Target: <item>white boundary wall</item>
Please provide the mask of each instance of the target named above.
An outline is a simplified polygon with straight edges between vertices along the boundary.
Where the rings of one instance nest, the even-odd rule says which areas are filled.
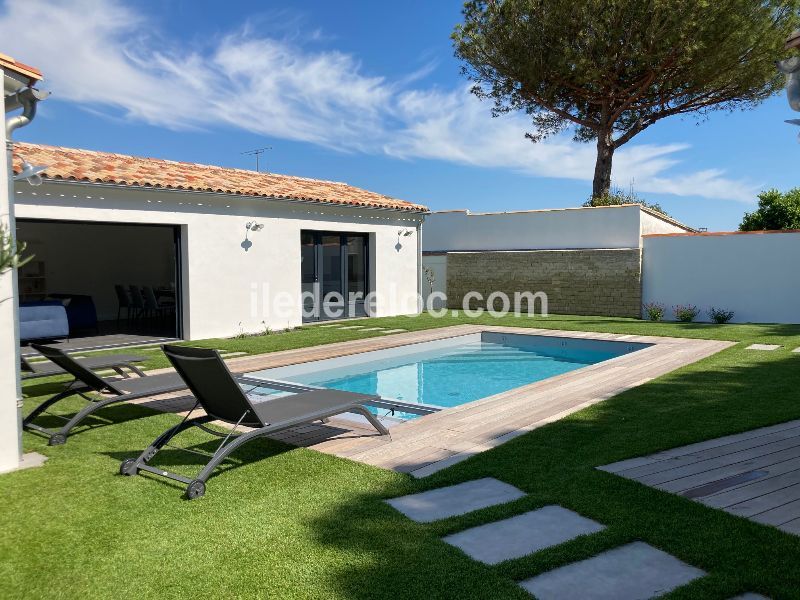
[[[608,206],[492,213],[471,213],[467,211],[446,211],[432,213],[426,217],[422,230],[422,252],[578,249],[640,248],[642,234],[685,232],[686,228],[674,221],[656,216],[637,205]]]
[[[710,306],[735,311],[734,322],[777,323],[800,323],[800,231],[738,234],[655,235],[643,237],[643,302],[660,302],[666,305],[666,318],[673,318],[672,306],[679,304],[693,304],[702,310],[697,320],[709,320],[706,312]]]

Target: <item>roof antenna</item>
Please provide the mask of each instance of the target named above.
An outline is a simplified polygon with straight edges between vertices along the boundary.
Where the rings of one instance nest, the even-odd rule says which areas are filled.
[[[254,155],[256,160],[256,171],[260,173],[260,156],[265,153],[265,151],[272,149],[271,145],[270,147],[265,147],[251,150],[243,152],[240,154],[249,155]]]

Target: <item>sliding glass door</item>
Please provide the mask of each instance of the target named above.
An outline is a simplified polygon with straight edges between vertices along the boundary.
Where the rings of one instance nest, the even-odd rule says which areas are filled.
[[[367,315],[363,301],[369,290],[368,273],[368,235],[362,234],[303,230],[301,234],[301,274],[303,298],[303,321],[325,320],[357,317]]]

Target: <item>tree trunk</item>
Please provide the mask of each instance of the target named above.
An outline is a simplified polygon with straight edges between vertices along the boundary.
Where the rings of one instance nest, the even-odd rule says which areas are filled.
[[[597,156],[593,182],[592,199],[598,198],[608,194],[610,191],[613,155],[614,151],[612,131],[598,132],[597,147]]]

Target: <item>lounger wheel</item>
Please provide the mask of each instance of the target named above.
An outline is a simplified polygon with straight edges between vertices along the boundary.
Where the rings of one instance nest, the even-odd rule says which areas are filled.
[[[186,495],[187,499],[191,500],[196,498],[201,497],[205,494],[206,487],[204,482],[199,480],[194,480],[186,487]]]
[[[128,459],[123,460],[119,467],[119,471],[121,475],[129,476],[133,476],[137,474],[138,470],[135,459],[128,458]]]
[[[48,441],[48,446],[53,446],[62,445],[66,443],[66,435],[61,433],[56,433],[51,435]]]

